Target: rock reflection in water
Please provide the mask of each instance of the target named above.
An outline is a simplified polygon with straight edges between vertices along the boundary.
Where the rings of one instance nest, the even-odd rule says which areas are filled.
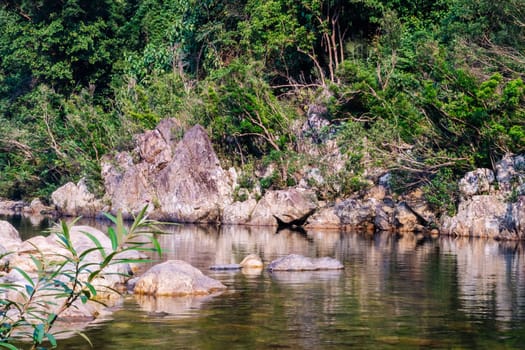
[[[180,296],[176,297],[160,296],[134,295],[136,301],[140,308],[149,315],[157,317],[164,316],[175,318],[193,317],[197,316],[199,311],[205,303],[209,302],[212,298],[221,294],[222,293],[215,293],[217,294],[202,296]]]
[[[461,295],[462,307],[464,312],[483,318],[492,317],[500,321],[510,321],[515,317],[524,318],[523,311],[525,307],[525,275],[523,255],[523,243],[517,242],[501,242],[485,239],[471,239],[463,237],[459,238],[442,238],[441,243],[442,253],[453,255],[457,261],[457,281]]]

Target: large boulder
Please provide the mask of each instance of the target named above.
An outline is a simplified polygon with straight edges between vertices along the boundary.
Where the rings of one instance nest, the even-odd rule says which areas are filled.
[[[291,188],[286,190],[267,191],[264,196],[257,204],[253,210],[250,220],[247,224],[262,226],[296,225],[300,226],[304,224],[310,215],[314,212],[317,207],[317,200],[314,192],[306,189]]]
[[[8,251],[13,251],[17,249],[22,242],[19,233],[9,222],[0,219],[0,244]]]
[[[338,270],[344,268],[343,264],[339,261],[335,259],[329,257],[315,258],[311,258],[296,254],[292,254],[275,260],[270,263],[267,268],[270,271],[304,271],[327,270]]]
[[[499,239],[510,239],[509,235],[502,236],[502,231],[505,222],[509,220],[507,213],[513,207],[500,196],[492,195],[476,195],[470,199],[461,202],[458,207],[458,211],[456,215],[452,217],[444,217],[441,227],[441,232],[445,234],[464,236],[485,237]]]
[[[222,283],[206,276],[198,269],[183,261],[179,260],[170,260],[154,266],[142,275],[135,284],[134,291],[137,294],[164,296],[204,295],[222,290],[227,288]]]
[[[150,217],[162,220],[185,222],[220,222],[224,207],[231,203],[232,181],[228,173],[222,169],[204,128],[197,125],[188,130],[181,141],[172,149],[170,128],[162,124],[157,129],[136,137],[137,146],[134,152],[136,160],[129,153],[122,153],[112,158],[105,158],[102,166],[107,196],[110,202],[112,213],[121,210],[127,217],[135,214],[147,204],[149,208]]]
[[[326,207],[318,210],[312,215],[308,219],[306,224],[306,228],[309,229],[321,228],[324,229],[337,229],[337,230],[341,228],[341,222],[340,218],[336,215],[334,207]]]
[[[81,179],[77,184],[70,182],[64,185],[53,192],[51,196],[52,202],[60,214],[67,216],[76,216],[95,217],[102,209],[102,205],[101,201],[96,199],[94,195],[88,189],[85,182],[85,179]]]

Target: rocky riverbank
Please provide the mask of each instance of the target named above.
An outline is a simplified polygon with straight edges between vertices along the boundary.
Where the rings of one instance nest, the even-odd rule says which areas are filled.
[[[460,199],[456,214],[439,216],[427,202],[422,191],[418,188],[403,196],[394,194],[389,185],[389,174],[385,171],[366,191],[330,202],[318,200],[314,189],[308,185],[308,181],[299,181],[297,186],[281,190],[262,190],[258,185],[250,191],[244,190],[239,194],[241,174],[236,168],[223,169],[204,128],[197,125],[188,130],[178,143],[173,132],[177,122],[166,118],[155,129],[136,136],[134,149],[130,152],[121,152],[111,156],[105,156],[102,161],[102,172],[105,188],[105,197],[97,198],[89,192],[84,182],[66,184],[52,194],[52,207],[46,208],[35,202],[25,208],[18,202],[12,205],[16,210],[31,212],[56,212],[60,215],[94,217],[102,212],[121,213],[130,218],[146,205],[151,218],[163,221],[198,223],[233,224],[349,230],[388,231],[400,233],[423,233],[488,237],[497,239],[516,240],[524,238],[525,224],[525,156],[507,155],[495,165],[495,171],[488,169],[477,169],[466,174],[459,184]]]

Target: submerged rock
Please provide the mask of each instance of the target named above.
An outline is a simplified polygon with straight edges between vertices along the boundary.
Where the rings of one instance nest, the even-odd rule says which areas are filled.
[[[137,294],[165,296],[204,295],[225,289],[227,288],[220,282],[204,275],[201,271],[186,262],[179,260],[170,260],[154,266],[144,273],[135,284],[134,291]]]
[[[226,264],[214,265],[210,267],[210,270],[231,270],[252,269],[259,269],[263,267],[263,263],[261,259],[258,255],[254,254],[250,254],[243,259],[239,264]]]
[[[329,257],[315,258],[311,258],[300,255],[292,254],[275,260],[270,263],[267,268],[270,271],[303,271],[326,270],[336,270],[344,268],[343,264],[339,261],[335,259]]]

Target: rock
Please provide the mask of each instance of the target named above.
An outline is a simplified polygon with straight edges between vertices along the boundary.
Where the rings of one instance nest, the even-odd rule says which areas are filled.
[[[243,268],[261,268],[263,267],[263,263],[261,259],[258,255],[254,254],[251,254],[247,256],[240,262],[240,266]]]
[[[432,223],[436,222],[436,216],[434,212],[426,200],[423,192],[421,189],[417,189],[404,196],[404,202],[413,213],[418,216],[418,218],[423,224],[427,226]]]
[[[22,241],[20,237],[19,232],[8,222],[0,219],[0,241],[3,247],[8,251],[13,251],[18,248]]]
[[[422,231],[423,227],[420,223],[417,216],[414,213],[408,206],[406,203],[402,202],[397,204],[395,208],[394,217],[395,217],[396,227],[399,232],[407,232]]]
[[[28,204],[22,201],[16,201],[10,200],[0,199],[0,214],[6,215],[10,215],[20,213],[26,205]]]
[[[161,217],[172,220],[186,222],[220,222],[222,208],[225,203],[231,203],[232,184],[226,172],[220,166],[219,161],[213,149],[205,130],[201,126],[197,125],[186,132],[185,136],[175,149],[174,157],[167,167],[160,172],[155,180],[156,192],[160,207]]]
[[[210,266],[209,270],[239,270],[243,267],[239,264],[222,264],[220,265],[216,265]]]
[[[332,270],[343,269],[344,267],[341,262],[335,259],[329,257],[317,258],[310,258],[300,255],[292,254],[273,261],[268,265],[267,269],[270,271],[303,271],[326,270]]]
[[[378,201],[382,201],[385,197],[387,192],[387,190],[384,186],[380,185],[377,185],[372,187],[366,192],[365,199],[372,198]]]
[[[263,267],[263,263],[261,259],[258,255],[254,254],[250,254],[243,259],[239,264],[228,264],[214,265],[210,267],[210,270],[231,270],[252,269],[260,269]]]
[[[340,219],[341,223],[351,229],[367,228],[369,224],[373,224],[376,213],[376,208],[380,203],[372,197],[366,200],[352,199],[348,199],[340,203],[335,206],[335,213]]]
[[[53,212],[54,208],[47,206],[38,198],[34,198],[31,202],[30,205],[23,208],[23,212],[27,214],[33,215],[37,215],[50,213]]]
[[[170,145],[159,130],[155,129],[136,136],[136,142],[138,145],[138,151],[141,158],[147,163],[151,164],[152,167],[160,170],[164,168],[173,157],[172,151]]]
[[[31,256],[44,258],[46,262],[59,264],[65,261],[63,256],[71,256],[70,252],[64,248],[56,234],[53,234],[47,237],[41,236],[35,236],[21,243],[16,253],[8,257],[10,267],[17,267],[28,273],[33,273],[37,272],[37,268]],[[72,244],[79,255],[96,247],[95,243],[86,235],[86,233],[96,238],[104,250],[106,256],[112,251],[111,242],[108,236],[102,232],[94,228],[87,226],[72,226],[69,231]],[[100,275],[91,283],[96,287],[104,287],[114,288],[119,284],[124,283],[133,273],[135,266],[128,263],[114,263],[106,267]],[[92,263],[91,271],[104,260],[100,250],[92,250],[84,256],[83,263]],[[137,260],[145,257],[138,252],[132,251],[127,251],[119,254],[115,256],[115,262],[119,259],[130,259]],[[90,273],[84,270],[83,275],[87,275]]]
[[[226,289],[224,285],[218,281],[203,275],[202,272],[184,261],[176,260],[170,260],[163,263],[156,265],[151,268],[143,275],[139,279],[136,283],[134,290],[136,294],[167,296],[198,295],[203,295]]]
[[[110,211],[114,214],[121,210],[124,217],[130,219],[133,215],[138,213],[147,205],[149,214],[159,202],[155,202],[155,192],[152,183],[154,175],[150,174],[151,166],[147,163],[134,164],[132,156],[126,152],[120,152],[111,158],[107,157],[103,157],[101,162],[102,174],[104,181],[107,201],[111,203],[111,207]]]
[[[242,202],[236,202],[229,204],[225,205],[222,215],[222,224],[246,224],[250,220],[253,211],[257,205],[257,201],[254,199],[249,199]]]
[[[517,239],[521,240],[525,239],[525,196],[520,196],[515,203],[512,203],[510,211],[508,209],[506,220],[502,234],[505,238],[510,239]]]
[[[150,217],[161,220],[183,222],[220,222],[224,207],[231,204],[232,182],[228,173],[222,169],[204,128],[197,125],[187,131],[183,138],[172,152],[170,143],[172,138],[167,127],[149,132],[135,138],[138,144],[135,152],[139,158],[136,163],[128,153],[121,153],[112,159],[106,158],[103,163],[103,176],[112,213],[120,210],[128,216],[135,214],[148,204]]]
[[[374,221],[375,228],[380,231],[394,231],[393,219],[394,207],[393,202],[386,201],[380,205],[376,206],[376,209]]]
[[[293,225],[302,226],[317,207],[317,201],[315,193],[313,191],[302,189],[291,188],[286,190],[267,191],[262,199],[258,202],[253,211],[248,225],[253,225],[266,226]]]
[[[514,188],[521,185],[525,182],[525,155],[517,155],[507,154],[495,165],[496,177],[500,190],[507,192],[511,191]]]
[[[70,182],[57,189],[51,194],[52,201],[59,213],[66,216],[77,216],[94,217],[102,208],[102,203],[96,199],[94,195],[88,191],[84,178],[82,179],[75,185],[74,183]]]
[[[320,229],[318,228],[327,229],[341,229],[341,222],[340,218],[336,215],[334,207],[326,207],[318,210],[312,215],[309,217],[305,226],[308,229]]]
[[[489,194],[491,184],[494,182],[495,178],[494,173],[489,169],[476,169],[476,170],[466,173],[464,177],[459,181],[459,189],[461,197],[466,199],[470,198],[475,195]]]
[[[312,142],[318,144],[323,142],[335,131],[329,130],[330,122],[326,118],[328,115],[328,110],[326,106],[320,105],[310,105],[307,112],[307,119],[303,125],[301,129],[301,133],[303,137],[307,137],[311,138]]]
[[[507,214],[512,205],[505,202],[501,196],[493,195],[475,195],[470,199],[459,203],[457,214],[453,217],[444,217],[442,221],[441,232],[445,234],[463,236],[483,237],[501,239],[501,229],[505,221],[508,221]]]

